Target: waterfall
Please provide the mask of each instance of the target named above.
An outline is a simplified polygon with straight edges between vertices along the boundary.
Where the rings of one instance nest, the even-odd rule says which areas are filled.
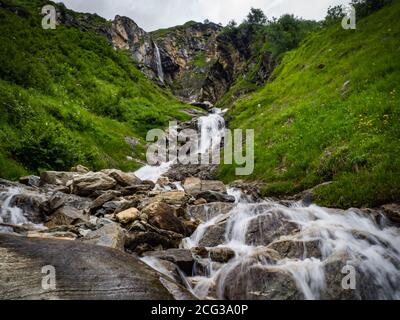
[[[161,56],[159,48],[155,42],[154,41],[154,46],[155,58],[157,70],[157,75],[159,79],[163,84],[164,82],[164,74],[162,66]]]
[[[217,216],[209,213],[210,219],[199,226],[192,236],[182,240],[181,248],[192,249],[201,246],[201,241],[210,229],[217,226],[220,234],[221,224],[225,230],[222,243],[217,243],[216,247],[228,248],[234,252],[234,258],[224,264],[213,262],[210,257],[204,258],[197,257],[193,273],[184,279],[189,289],[202,299],[212,298],[216,296],[220,299],[225,299],[226,288],[235,287],[241,276],[251,274],[254,267],[281,273],[290,277],[305,299],[322,299],[328,287],[329,276],[326,270],[326,266],[330,259],[337,259],[345,254],[347,264],[355,266],[367,283],[359,284],[361,286],[368,286],[368,293],[372,298],[385,299],[400,299],[400,229],[392,226],[382,218],[378,225],[373,216],[356,209],[352,209],[347,211],[323,208],[315,205],[308,206],[295,202],[284,205],[276,201],[266,200],[254,203],[237,189],[228,188],[228,194],[234,196],[236,201],[231,211]],[[204,154],[219,146],[220,140],[224,135],[225,123],[220,111],[216,108],[211,114],[199,118],[197,124],[199,131],[199,153]],[[298,242],[303,248],[302,256],[288,257],[278,255],[272,260],[259,254],[280,241]],[[154,181],[167,172],[174,162],[169,162],[157,167],[146,166],[135,174],[143,180],[151,179]],[[265,240],[268,235],[264,233],[273,232],[283,223],[283,229],[290,227],[294,230],[269,241]],[[247,239],[249,235],[257,234],[265,243],[253,243]],[[250,292],[252,288],[245,287],[244,294],[263,294],[258,292]],[[310,242],[315,244],[310,250],[315,252],[308,252],[307,246]],[[337,277],[341,280],[344,276],[339,269]],[[154,266],[154,261],[144,261]],[[360,294],[359,298],[369,298]],[[156,269],[162,271],[158,265]],[[209,209],[206,204],[205,211]],[[181,190],[181,184],[177,184]]]
[[[198,126],[200,130],[200,138],[199,153],[203,154],[209,151],[213,151],[215,147],[219,149],[221,141],[224,135],[225,123],[224,119],[221,115],[221,109],[214,109],[212,113],[206,116],[199,118],[198,122]]]
[[[13,198],[21,192],[18,188],[11,188],[6,192],[1,193],[0,198],[3,198],[4,200],[3,204],[0,207],[0,223],[3,223],[13,225],[22,225],[30,223],[23,214],[23,210],[17,207],[11,205]],[[0,232],[12,232],[12,228],[0,226]]]
[[[215,150],[215,148],[219,147],[221,142],[221,138],[224,136],[225,124],[224,118],[221,115],[221,109],[214,109],[209,115],[205,116],[199,118],[197,122],[199,141],[198,153],[203,154]],[[167,173],[171,166],[177,163],[175,159],[161,164],[158,166],[153,166],[147,165],[141,168],[134,173],[136,176],[142,180],[149,180],[155,182],[164,174]]]
[[[400,299],[400,229],[386,224],[378,225],[372,217],[355,209],[346,211],[327,209],[314,205],[306,207],[294,202],[289,208],[273,201],[265,201],[261,203],[250,203],[241,200],[231,212],[226,215],[217,216],[199,226],[197,230],[193,235],[182,242],[182,247],[190,249],[199,246],[199,241],[209,228],[219,223],[228,216],[225,231],[225,241],[218,246],[232,249],[235,253],[235,258],[222,266],[215,268],[215,264],[208,259],[202,262],[207,264],[208,276],[196,276],[196,285],[193,289],[199,298],[207,298],[212,285],[216,285],[219,298],[223,299],[224,288],[229,284],[227,279],[237,266],[241,266],[241,273],[249,272],[254,264],[287,272],[291,275],[306,299],[320,299],[322,293],[326,288],[324,264],[328,259],[344,253],[348,255],[350,264],[356,266],[363,275],[368,275],[368,284],[374,291],[374,297],[380,299]],[[246,240],[246,236],[250,223],[260,218],[274,215],[279,219],[295,223],[300,230],[293,236],[285,236],[281,239],[301,242],[318,241],[321,257],[284,258],[273,264],[268,260],[262,261],[253,259],[263,246],[250,245]]]

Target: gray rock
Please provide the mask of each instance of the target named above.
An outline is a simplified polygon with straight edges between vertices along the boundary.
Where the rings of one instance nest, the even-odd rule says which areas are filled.
[[[117,183],[115,180],[104,173],[100,172],[95,173],[91,172],[84,175],[79,176],[74,178],[73,183],[73,193],[82,196],[89,196],[96,191],[101,190],[107,190],[111,189],[115,187]]]
[[[219,192],[213,191],[203,191],[205,192],[198,193],[196,196],[197,199],[203,198],[204,199],[209,203],[218,202],[222,202],[233,203],[236,201],[235,197]]]
[[[143,255],[146,257],[151,257],[171,262],[177,265],[184,273],[191,276],[193,268],[194,263],[194,259],[191,250],[185,249],[168,249],[170,250],[161,251],[147,252]]]
[[[278,252],[282,258],[297,259],[302,259],[311,258],[322,259],[321,246],[321,240],[300,241],[295,239],[283,239],[285,240],[276,241],[267,246],[272,249]]]
[[[226,187],[223,182],[219,181],[209,180],[202,180],[198,178],[194,177],[186,178],[183,184],[183,188],[185,189],[185,192],[191,195],[196,195],[202,192],[210,191],[214,191],[222,193],[226,193],[227,191]]]
[[[40,187],[41,182],[40,177],[32,175],[30,176],[21,177],[19,180],[20,183],[28,186],[35,187]]]
[[[198,205],[190,206],[189,205],[187,210],[190,217],[201,220],[201,221],[205,222],[217,216],[222,214],[223,215],[228,213],[234,209],[235,205],[236,204],[229,203],[219,202],[215,202],[213,203]]]
[[[161,229],[166,230],[172,231],[181,234],[185,234],[185,228],[182,222],[175,216],[175,212],[174,208],[165,203],[161,202],[154,202],[143,209],[142,213],[147,215],[149,223],[154,226]]]
[[[86,237],[81,240],[86,243],[94,244],[99,246],[103,246],[119,250],[124,252],[125,242],[125,234],[123,229],[118,225],[114,223],[110,223],[105,225],[98,230],[89,232]]]
[[[246,243],[250,245],[261,246],[266,246],[284,236],[292,235],[299,230],[298,226],[294,223],[285,218],[283,215],[278,212],[270,212],[267,214],[258,216],[251,221],[249,223],[246,234]]]
[[[80,176],[81,174],[74,172],[63,172],[49,171],[45,171],[40,173],[40,179],[42,184],[58,185],[65,186],[71,181],[75,178]]]
[[[234,268],[230,269],[225,279],[216,280],[223,282],[219,283],[218,297],[230,300],[301,300],[305,298],[298,288],[293,278],[289,273],[274,267],[264,267],[258,264],[250,263],[237,264]]]
[[[87,222],[89,221],[89,217],[86,215],[84,215],[83,211],[74,208],[69,206],[63,206],[63,207],[59,209],[49,218],[48,222],[45,223],[45,226],[49,228],[53,228],[58,226],[69,225],[74,225]]]
[[[194,298],[182,287],[175,284],[134,257],[113,249],[85,244],[78,241],[69,241],[42,239],[32,239],[0,234],[0,299],[35,299],[93,300],[170,300],[175,298],[186,299]],[[56,290],[44,290],[41,285],[44,275],[41,270],[45,266],[54,266],[56,274]]]
[[[235,257],[235,252],[231,249],[227,247],[219,247],[217,248],[213,248],[209,249],[209,255],[211,260],[217,262],[222,263],[226,263],[228,262]]]

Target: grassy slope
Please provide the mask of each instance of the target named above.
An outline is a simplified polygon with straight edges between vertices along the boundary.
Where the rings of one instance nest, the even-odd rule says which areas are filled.
[[[114,51],[104,38],[91,31],[84,32],[76,28],[69,28],[61,25],[55,30],[42,30],[41,23],[40,8],[44,1],[2,1],[19,7],[19,15],[0,7],[0,177],[13,179],[27,173],[34,173],[41,169],[64,170],[79,162],[94,169],[115,167],[130,171],[137,166],[137,162],[127,161],[126,156],[143,157],[144,149],[141,145],[134,150],[123,140],[127,136],[136,137],[143,140],[148,129],[166,126],[170,119],[184,120],[188,118],[178,110],[183,106],[171,95],[150,83],[136,68],[126,53]],[[95,23],[108,23],[99,17],[94,17]]]
[[[255,149],[255,172],[246,179],[266,181],[265,195],[274,196],[289,195],[332,180],[332,184],[317,189],[317,201],[322,205],[347,207],[368,205],[372,206],[396,200],[400,198],[400,52],[400,1],[359,21],[355,31],[341,29],[340,22],[308,37],[299,48],[288,53],[274,73],[273,80],[257,92],[240,99],[233,105],[229,114],[231,128],[254,128],[256,136]],[[236,179],[233,166],[222,166],[219,175],[228,181]],[[343,85],[350,80],[348,87]]]

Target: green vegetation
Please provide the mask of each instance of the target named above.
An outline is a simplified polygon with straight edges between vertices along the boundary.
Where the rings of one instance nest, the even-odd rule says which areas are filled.
[[[127,53],[114,51],[105,38],[92,31],[109,23],[98,16],[79,14],[66,10],[64,6],[58,5],[62,14],[68,13],[78,25],[69,27],[59,24],[56,30],[42,30],[41,23],[40,8],[49,1],[2,1],[0,13],[0,177],[14,179],[24,174],[35,173],[43,169],[65,170],[78,163],[84,164],[95,170],[107,167],[113,167],[131,171],[137,167],[137,162],[127,161],[127,157],[144,158],[144,148],[140,145],[134,149],[125,141],[125,137],[135,137],[142,142],[148,129],[156,127],[165,127],[171,119],[187,120],[188,116],[180,112],[181,105],[170,93],[163,91],[147,80],[141,72],[137,70]]]
[[[231,106],[229,114],[231,128],[255,129],[255,172],[245,179],[266,182],[265,195],[272,196],[290,195],[313,187],[325,182],[333,182],[316,188],[316,199],[319,204],[338,207],[365,206],[376,206],[400,199],[400,44],[400,22],[398,18],[400,11],[400,0],[358,21],[356,30],[343,30],[339,21],[309,35],[300,47],[285,54],[281,63],[274,71],[271,81],[255,93],[243,96]],[[237,179],[233,166],[221,166],[219,174],[226,182]]]

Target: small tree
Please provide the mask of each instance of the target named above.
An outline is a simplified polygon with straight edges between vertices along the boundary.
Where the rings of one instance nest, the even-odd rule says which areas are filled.
[[[234,20],[230,20],[227,25],[226,27],[232,29],[236,27],[237,27],[237,22]]]
[[[246,21],[248,24],[265,25],[267,22],[267,18],[263,11],[261,9],[251,8],[251,10],[247,17]]]

